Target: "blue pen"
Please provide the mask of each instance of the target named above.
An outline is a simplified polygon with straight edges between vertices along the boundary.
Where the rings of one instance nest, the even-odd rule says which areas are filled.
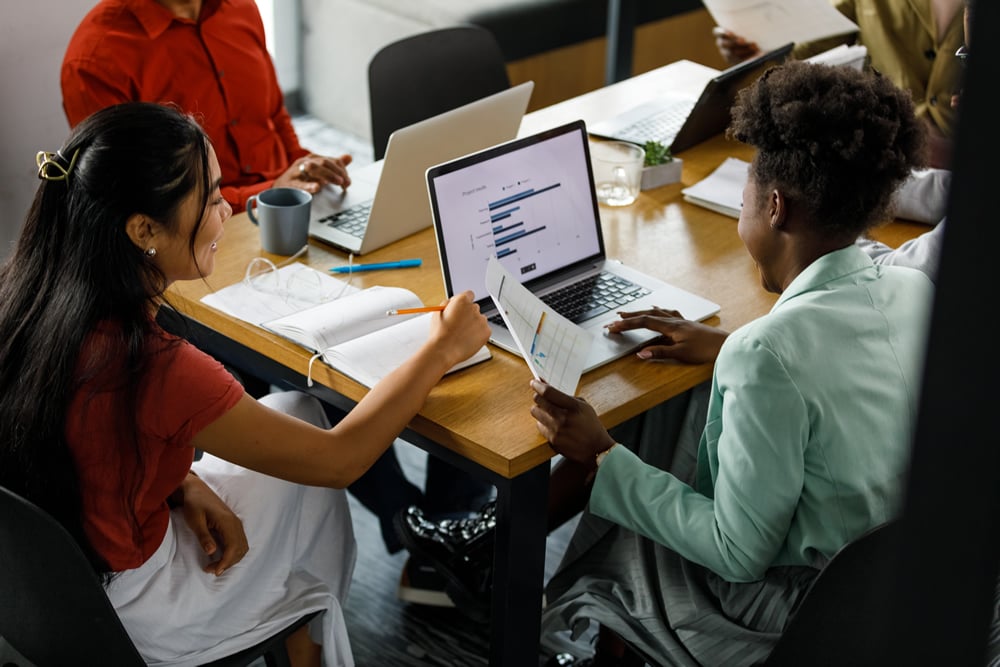
[[[363,264],[357,264],[345,266],[334,267],[328,270],[335,273],[349,273],[372,270],[416,267],[422,265],[422,260],[418,258],[414,259],[409,259],[379,263]]]

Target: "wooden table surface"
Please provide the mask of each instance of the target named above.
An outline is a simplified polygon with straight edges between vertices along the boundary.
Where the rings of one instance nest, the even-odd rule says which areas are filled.
[[[643,193],[632,206],[600,209],[608,255],[722,305],[720,313],[707,321],[730,331],[768,311],[777,297],[761,289],[755,268],[736,232],[736,220],[683,201],[679,190],[703,178],[729,155],[750,159],[749,148],[718,137],[684,154],[682,182]],[[410,427],[416,431],[505,477],[514,477],[554,455],[540,437],[528,413],[531,406],[530,373],[522,359],[491,345],[494,359],[444,377]],[[305,376],[310,354],[304,349],[254,325],[233,318],[199,302],[205,294],[241,280],[249,260],[262,255],[277,263],[285,258],[261,252],[257,228],[241,213],[226,223],[213,274],[202,281],[181,282],[169,288],[168,299],[177,310],[229,338],[255,350]],[[593,405],[607,426],[614,425],[711,377],[711,365],[690,366],[668,362],[645,362],[631,356],[584,374],[578,392]],[[355,286],[398,285],[412,289],[426,304],[439,303],[445,296],[433,231],[427,229],[354,261],[367,263],[414,257],[424,260],[420,268],[355,273]],[[313,365],[312,379],[355,401],[360,400],[367,389],[318,362]],[[321,270],[347,264],[346,254],[314,241],[302,262]],[[921,224],[895,223],[879,232],[879,236],[893,245],[928,228]]]

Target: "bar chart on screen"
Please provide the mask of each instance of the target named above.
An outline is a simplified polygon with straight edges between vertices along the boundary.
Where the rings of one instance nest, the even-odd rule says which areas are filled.
[[[534,377],[542,380],[567,394],[574,395],[589,353],[592,342],[592,335],[551,309],[514,278],[494,256],[488,261],[486,281],[487,288],[504,321]]]

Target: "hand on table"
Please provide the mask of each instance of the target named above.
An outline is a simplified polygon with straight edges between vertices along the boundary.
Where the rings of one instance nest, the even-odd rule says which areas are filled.
[[[643,347],[637,354],[642,359],[671,359],[693,364],[714,362],[728,333],[718,328],[685,319],[675,310],[653,308],[648,310],[620,313],[621,318],[607,326],[608,333],[615,333],[636,329],[648,329],[659,333],[660,337]]]

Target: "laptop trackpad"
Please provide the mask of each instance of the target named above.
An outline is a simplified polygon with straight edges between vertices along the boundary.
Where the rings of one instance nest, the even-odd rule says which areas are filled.
[[[658,337],[658,333],[648,330],[635,330],[619,333],[608,333],[604,328],[592,330],[588,329],[593,335],[594,339],[586,366],[587,370],[614,359],[626,356],[637,351],[648,342]]]

